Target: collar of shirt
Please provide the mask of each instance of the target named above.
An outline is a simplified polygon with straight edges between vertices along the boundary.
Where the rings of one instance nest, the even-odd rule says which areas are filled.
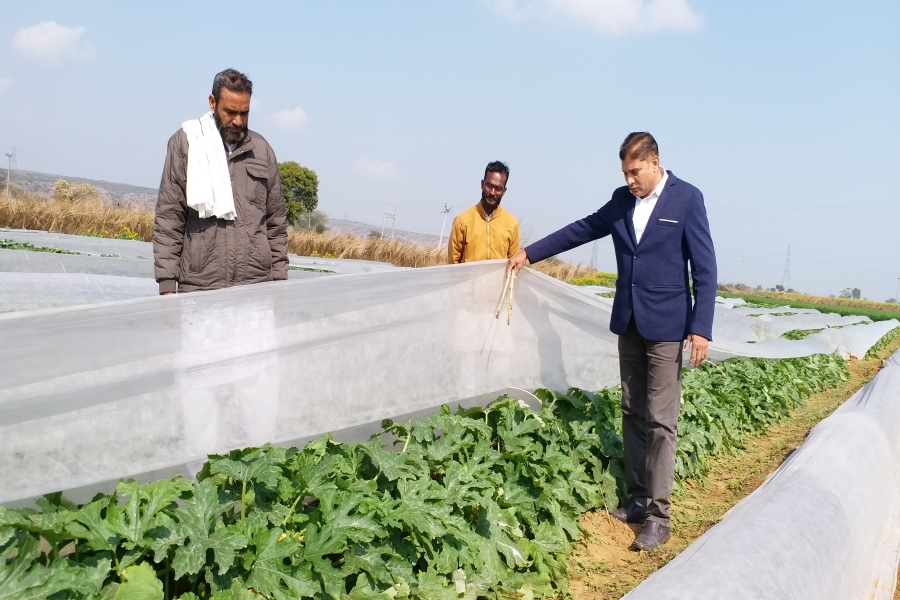
[[[476,207],[478,212],[486,221],[490,221],[498,214],[501,209],[501,206],[497,206],[492,213],[488,214],[485,210],[480,200]]]
[[[660,195],[667,181],[668,175],[664,168],[661,180],[650,194],[645,198],[639,198],[635,195],[635,208],[632,220],[636,241],[639,243],[647,226],[651,214]]]

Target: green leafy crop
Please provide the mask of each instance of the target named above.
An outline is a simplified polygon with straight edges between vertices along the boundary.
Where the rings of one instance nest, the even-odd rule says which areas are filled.
[[[359,600],[450,599],[557,597],[567,592],[566,558],[581,534],[577,521],[585,511],[615,508],[622,498],[623,480],[620,391],[612,388],[595,394],[571,388],[566,394],[537,389],[540,410],[506,397],[485,408],[443,409],[423,421],[382,422],[383,431],[362,444],[348,445],[324,437],[297,448],[248,448],[209,458],[196,483],[177,478],[144,484],[123,480],[111,496],[99,495],[86,505],[77,506],[56,493],[38,500],[39,510],[0,510],[0,599],[109,600],[227,600],[323,598]],[[785,360],[735,359],[684,372],[677,466],[677,479],[703,476],[713,455],[741,445],[746,438],[784,416],[812,392],[839,383],[847,376],[844,361],[834,355]],[[50,549],[41,551],[41,538]]]
[[[79,255],[81,253],[64,249],[57,247],[37,247],[29,243],[23,242],[17,242],[13,240],[4,239],[0,239],[0,249],[22,250],[36,252],[44,252],[62,254]]]

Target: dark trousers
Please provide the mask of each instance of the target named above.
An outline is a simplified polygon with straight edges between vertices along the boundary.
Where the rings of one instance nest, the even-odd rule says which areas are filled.
[[[626,507],[630,518],[643,517],[669,527],[670,511],[669,496],[673,487],[676,452],[677,424],[680,409],[681,391],[682,342],[662,342],[645,339],[638,331],[633,319],[627,329],[618,339],[618,344],[622,389],[623,435],[627,489],[630,499]]]

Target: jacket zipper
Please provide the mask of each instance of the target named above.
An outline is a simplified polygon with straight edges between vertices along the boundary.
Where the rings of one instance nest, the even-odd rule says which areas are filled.
[[[487,259],[490,260],[491,258],[491,230],[490,226],[491,220],[492,215],[486,215],[487,231]]]

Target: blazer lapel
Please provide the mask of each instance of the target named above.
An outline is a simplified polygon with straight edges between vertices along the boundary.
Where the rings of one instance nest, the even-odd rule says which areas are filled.
[[[670,189],[674,184],[676,180],[675,176],[669,171],[667,171],[668,177],[666,184],[661,192],[660,196],[657,200],[639,244],[644,242],[647,238],[657,227],[657,222],[658,216],[662,208],[667,202],[671,196]],[[634,210],[632,207],[632,215]]]
[[[636,237],[633,224],[633,217],[636,206],[636,202],[632,194],[630,201],[630,208],[627,210],[625,220],[625,227],[630,239],[633,248],[637,247]]]

